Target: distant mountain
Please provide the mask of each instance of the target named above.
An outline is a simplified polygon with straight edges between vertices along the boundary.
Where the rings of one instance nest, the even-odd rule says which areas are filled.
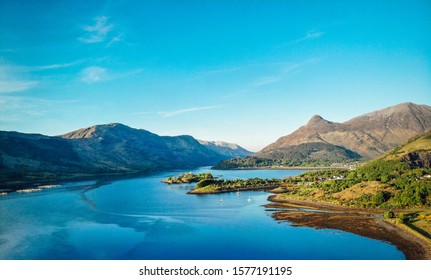
[[[222,141],[210,141],[198,140],[199,143],[205,146],[209,149],[214,151],[220,154],[224,155],[229,158],[245,157],[250,155],[254,153],[247,150],[236,144],[224,142]]]
[[[218,164],[214,168],[231,168],[252,167],[249,162],[260,161],[264,166],[279,165],[295,166],[300,165],[325,165],[333,162],[352,161],[360,159],[365,160],[375,158],[413,137],[431,130],[431,106],[418,105],[411,103],[403,103],[398,105],[373,112],[357,117],[343,123],[330,122],[318,115],[313,116],[308,123],[287,136],[280,137],[276,142],[269,145],[249,158],[242,160],[228,160]]]
[[[0,132],[0,185],[16,185],[23,181],[31,181],[36,180],[40,181],[75,178],[101,174],[106,175],[141,173],[150,171],[182,168],[191,168],[206,165],[211,165],[228,157],[213,151],[200,144],[197,140],[190,136],[179,136],[173,137],[159,136],[148,131],[140,129],[134,129],[124,125],[113,123],[115,124],[99,125],[77,130],[57,137],[52,137],[36,134],[27,134],[15,132]]]

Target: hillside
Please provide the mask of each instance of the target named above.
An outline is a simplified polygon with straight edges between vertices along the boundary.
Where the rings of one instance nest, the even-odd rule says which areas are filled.
[[[245,157],[250,155],[253,154],[253,153],[236,144],[224,142],[222,141],[210,141],[198,140],[200,144],[204,145],[205,147],[218,153],[224,155],[229,158]]]
[[[332,171],[308,172],[292,178],[287,178],[285,182],[287,187],[283,189],[286,194],[281,194],[279,198],[305,198],[309,200],[330,202],[347,206],[371,208],[395,208],[425,206],[431,206],[431,131],[413,139],[378,158],[364,164],[351,171],[342,171],[338,170]]]
[[[0,134],[0,182],[5,183],[11,183],[15,181],[19,181],[25,178],[30,180],[40,177],[47,179],[54,178],[54,173],[60,174],[67,173],[77,173],[84,169],[89,168],[86,162],[83,162],[71,143],[59,137],[50,137],[38,134],[26,134],[15,132],[2,132]]]
[[[351,171],[343,170],[308,172],[294,177],[286,178],[281,186],[273,191],[278,194],[270,197],[271,202],[286,203],[298,207],[306,206],[327,209],[339,209],[344,212],[353,211],[371,211],[371,213],[383,213],[386,221],[396,225],[404,231],[410,232],[421,239],[426,249],[431,245],[431,174],[430,162],[431,154],[431,132],[414,138],[380,157],[362,165]],[[302,215],[293,218],[303,220],[307,218]],[[290,216],[279,217],[289,219]],[[431,258],[428,253],[425,258]],[[316,219],[315,215],[310,219]],[[413,156],[420,154],[420,157]]]
[[[328,121],[318,115],[313,116],[308,123],[290,134],[280,138],[252,156],[243,160],[230,160],[218,164],[215,168],[238,168],[247,167],[247,163],[254,161],[265,161],[269,166],[278,165],[288,166],[303,165],[311,166],[320,165],[327,165],[332,162],[349,162],[359,160],[369,160],[380,156],[411,138],[431,130],[431,106],[418,105],[411,103],[403,103],[398,105],[390,107],[363,115],[342,123]],[[303,155],[299,162],[295,155]]]
[[[179,136],[173,137],[159,136],[148,131],[140,129],[134,129],[121,124],[106,124],[77,130],[57,137],[52,137],[35,134],[27,134],[15,132],[0,132],[0,185],[14,186],[24,182],[37,181],[45,181],[99,175],[130,174],[180,168],[189,168],[206,165],[211,165],[228,157],[215,152],[200,144],[197,140],[190,136]]]

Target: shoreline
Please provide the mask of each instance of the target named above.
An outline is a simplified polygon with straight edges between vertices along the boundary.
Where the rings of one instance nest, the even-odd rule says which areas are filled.
[[[287,198],[279,198],[275,195],[270,195],[268,198],[269,201],[282,204],[284,205],[288,205],[296,207],[317,209],[323,210],[334,211],[343,211],[352,213],[375,214],[382,214],[388,210],[383,209],[365,208],[358,208],[345,206],[341,205],[337,205],[329,202],[318,202],[307,200],[303,200]]]
[[[281,208],[272,216],[275,220],[291,222],[295,226],[311,227],[317,229],[329,228],[349,232],[373,239],[387,242],[395,246],[403,253],[407,260],[431,260],[431,240],[410,228],[408,225],[395,223],[394,221],[387,220],[383,217],[383,213],[387,211],[386,209],[377,209],[355,208],[341,205],[337,205],[329,202],[316,202],[308,200],[303,200],[283,198],[279,198],[275,195],[269,195],[268,200],[274,204],[264,206],[271,208]],[[236,189],[232,189],[198,193],[188,192],[187,194],[201,195],[223,193],[241,191],[269,191],[272,187],[256,187],[258,188]],[[304,208],[318,210],[326,210],[326,212],[307,212],[297,208]]]
[[[7,194],[15,192],[19,190],[23,190],[28,189],[35,188],[42,185],[51,184],[62,184],[74,182],[86,181],[90,181],[94,180],[97,181],[108,182],[117,180],[139,178],[144,176],[148,176],[160,173],[167,172],[172,172],[181,171],[181,169],[168,169],[166,170],[151,170],[131,172],[121,173],[104,173],[100,174],[84,173],[64,175],[65,176],[51,179],[46,179],[14,181],[2,182],[0,184],[0,192],[4,192]]]
[[[273,214],[273,218],[280,221],[289,221],[295,226],[302,226],[316,228],[316,229],[329,228],[336,229],[387,242],[395,246],[404,253],[407,260],[431,260],[431,240],[430,240],[411,229],[406,229],[407,225],[399,224],[385,220],[382,216],[383,210],[354,208],[326,203],[307,201],[292,199],[279,199],[273,195],[268,197],[269,201],[275,203],[275,205],[268,205],[265,207],[272,207],[289,208],[290,210],[281,210]],[[318,210],[326,210],[330,212],[310,212],[297,209],[303,207]]]
[[[39,186],[49,184],[62,184],[70,182],[75,182],[93,180],[110,180],[126,178],[131,178],[138,177],[150,174],[153,172],[143,172],[141,173],[116,173],[94,174],[88,174],[84,173],[80,174],[74,174],[66,175],[62,177],[45,179],[13,181],[5,182],[0,183],[0,190],[7,193],[11,193],[16,192],[20,190],[24,190],[38,187]]]
[[[200,192],[195,192],[193,191],[197,189],[194,189],[186,193],[189,194],[197,195],[216,194],[223,193],[243,191],[243,192],[252,191],[267,191],[272,189],[276,186],[271,186],[267,185],[269,186],[261,186],[250,188],[236,188],[220,190],[216,190]]]
[[[296,166],[298,167],[292,166],[294,167],[243,167],[239,168],[223,169],[215,169],[211,168],[211,170],[233,170],[237,171],[246,170],[335,170],[349,170],[349,168],[347,167],[329,167],[331,166],[325,167],[314,167],[300,166]]]
[[[119,173],[103,173],[99,174],[91,173],[73,173],[51,178],[43,178],[35,179],[31,178],[12,181],[4,181],[0,182],[0,192],[8,194],[20,190],[32,188],[45,184],[60,184],[66,182],[72,182],[86,180],[97,180],[95,179],[112,180],[126,178],[133,178],[152,174],[160,172],[175,171],[180,169],[167,169],[165,170],[156,170],[134,171]],[[239,171],[244,170],[332,170],[330,169],[344,170],[349,169],[345,167],[304,167],[257,167],[247,168],[225,169],[214,169],[210,168],[210,170],[235,170]]]

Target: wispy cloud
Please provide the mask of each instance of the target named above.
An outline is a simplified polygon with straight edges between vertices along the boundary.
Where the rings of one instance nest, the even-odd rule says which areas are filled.
[[[123,37],[123,35],[121,34],[116,36],[115,36],[109,41],[108,46],[111,46],[116,43],[122,41]]]
[[[81,75],[81,81],[85,82],[86,83],[94,83],[102,81],[108,79],[108,76],[107,71],[105,68],[94,66],[90,67],[88,67],[82,70]]]
[[[6,95],[0,95],[0,118],[4,121],[15,121],[26,120],[30,117],[38,117],[53,112],[53,110],[62,110],[65,108],[70,106],[70,104],[77,103],[79,100],[52,100],[36,98],[26,96]]]
[[[109,33],[113,28],[115,26],[112,24],[108,23],[108,18],[105,16],[99,16],[101,17],[96,17],[94,21],[95,21],[94,25],[84,26],[83,29],[86,33],[85,35],[79,38],[79,40],[85,43],[91,44],[94,43],[98,43],[102,42],[106,40]],[[120,38],[115,39],[119,41]]]
[[[26,66],[14,65],[2,66],[3,69],[7,69],[8,71],[19,72],[23,73],[24,72],[35,72],[49,70],[54,70],[58,69],[67,68],[77,65],[83,62],[82,60],[78,60],[80,61],[69,62],[71,63],[53,64],[48,65],[32,66]]]
[[[277,74],[266,76],[258,77],[251,85],[254,87],[259,87],[271,84],[273,84],[280,81],[284,79],[292,72],[302,67],[306,63],[293,63],[295,64],[290,64],[286,65],[279,70]]]
[[[17,80],[2,80],[0,77],[0,93],[19,92],[27,90],[37,86],[38,82],[37,81]]]
[[[324,34],[324,32],[317,31],[315,30],[311,30],[303,37],[296,40],[292,42],[291,41],[291,45],[300,43],[306,41],[317,39],[323,36]]]
[[[36,76],[32,73],[48,70],[54,70],[58,69],[71,67],[78,64],[82,63],[82,60],[68,63],[59,64],[55,64],[36,66],[16,65],[8,63],[4,61],[0,61],[0,93],[15,92],[19,92],[28,90],[35,87],[40,83],[38,80],[41,77],[37,75]]]
[[[24,77],[15,71],[10,67],[6,65],[0,65],[0,93],[6,93],[19,92],[27,90],[37,86],[38,82]]]
[[[283,79],[284,75],[282,74],[278,74],[280,75],[269,76],[259,77],[251,86],[258,87],[275,83]]]
[[[83,61],[75,61],[75,62],[59,64],[55,64],[38,66],[28,67],[28,70],[31,71],[38,71],[51,70],[55,69],[68,68],[76,65],[81,63]]]
[[[97,66],[92,66],[86,68],[81,71],[80,78],[81,81],[89,84],[94,83],[105,81],[120,79],[126,78],[143,72],[143,69],[140,68],[127,71],[119,72],[113,72],[106,68]]]
[[[309,31],[303,39],[306,40],[310,40],[319,38],[323,36],[324,34],[324,32],[317,31],[315,30],[311,30],[313,31]]]
[[[183,109],[178,110],[169,112],[157,112],[164,117],[170,117],[182,114],[199,111],[209,110],[218,108],[221,106],[205,106],[201,107],[195,107]]]
[[[285,44],[280,45],[277,47],[282,47],[295,45],[303,42],[317,39],[322,37],[325,33],[317,30],[310,30],[307,34],[302,37]]]

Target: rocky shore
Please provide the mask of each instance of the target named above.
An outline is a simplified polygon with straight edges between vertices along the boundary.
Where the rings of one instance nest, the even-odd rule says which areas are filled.
[[[327,228],[340,230],[379,240],[385,241],[394,245],[405,254],[406,258],[410,260],[427,260],[431,259],[431,242],[425,237],[415,234],[411,231],[407,230],[405,225],[388,222],[384,218],[381,210],[372,210],[357,208],[353,208],[317,202],[288,199],[281,199],[271,195],[268,200],[274,203],[265,206],[272,208],[279,208],[280,211],[274,211],[273,218],[280,221],[288,221],[294,226],[309,227],[317,229]],[[300,208],[306,208],[311,211],[304,211]]]

